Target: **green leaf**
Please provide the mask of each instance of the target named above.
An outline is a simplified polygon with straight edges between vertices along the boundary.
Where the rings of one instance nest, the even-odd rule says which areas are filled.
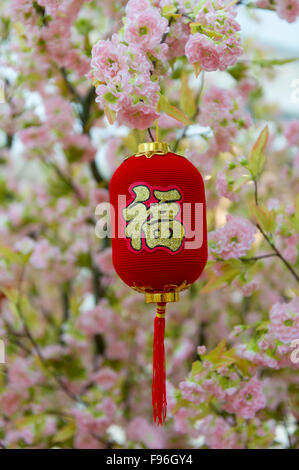
[[[262,67],[271,67],[277,65],[283,65],[294,62],[298,61],[298,58],[287,58],[285,59],[267,59],[253,60],[252,63],[255,64],[256,64]]]
[[[251,208],[251,212],[253,216],[254,216],[258,223],[265,231],[269,233],[273,233],[275,231],[276,225],[276,212],[273,210],[268,210],[264,204],[262,204],[258,206],[254,204],[252,204],[250,208]]]
[[[236,65],[227,69],[228,73],[236,80],[239,81],[247,76],[246,75],[246,74],[248,70],[248,64],[244,62],[240,61],[239,60]]]
[[[191,373],[193,377],[197,375],[201,372],[202,372],[203,368],[202,362],[200,361],[194,361],[192,365],[192,369]]]
[[[196,77],[196,79],[199,75],[201,71],[201,68],[199,62],[195,62],[197,63],[193,63],[194,72]]]
[[[71,422],[59,430],[56,434],[54,439],[55,443],[62,442],[63,442],[73,437],[75,433],[76,429],[76,426],[74,421]]]
[[[242,175],[241,177],[236,180],[233,184],[232,188],[231,188],[233,192],[237,191],[245,184],[251,179],[249,175]]]
[[[184,113],[174,106],[170,104],[166,97],[162,95],[160,95],[159,105],[158,106],[160,110],[165,112],[168,115],[179,121],[186,125],[191,125],[192,123],[189,119]]]
[[[195,95],[193,91],[189,86],[188,80],[188,76],[186,73],[182,73],[181,79],[180,100],[180,106],[183,112],[190,118],[192,118],[195,114],[196,110]]]
[[[174,15],[177,9],[176,6],[169,4],[170,5],[165,5],[162,9],[162,15],[166,17],[170,17]]]
[[[0,245],[0,256],[6,259],[9,263],[23,264],[23,261],[24,257],[20,254],[15,253],[12,249],[6,246],[2,245]]]
[[[86,18],[80,18],[75,22],[75,26],[77,30],[79,33],[80,34],[84,36],[88,34],[89,32],[93,30],[93,26],[91,20],[90,20]]]
[[[268,126],[265,126],[259,135],[254,145],[253,146],[249,156],[248,163],[247,167],[251,174],[253,179],[257,180],[261,174],[263,170],[265,162],[265,157],[264,152],[268,139],[269,133]]]
[[[115,111],[111,110],[108,106],[104,106],[104,111],[107,119],[110,125],[111,125],[115,122],[116,118],[116,114]]]
[[[242,270],[244,270],[244,266],[242,266],[242,262],[239,260],[232,260],[225,262],[223,262],[221,266],[221,270],[223,274],[219,276],[213,272],[208,282],[203,287],[200,291],[202,293],[208,293],[219,289],[225,285],[223,284],[229,283],[236,277],[241,274]]]
[[[64,149],[64,151],[65,155],[69,163],[74,163],[80,161],[84,153],[84,149],[77,147],[73,145],[71,145]]]

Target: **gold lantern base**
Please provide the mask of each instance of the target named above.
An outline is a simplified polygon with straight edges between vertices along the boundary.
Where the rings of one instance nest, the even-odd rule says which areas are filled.
[[[175,302],[179,301],[179,293],[178,291],[174,291],[172,292],[164,292],[148,293],[150,292],[145,293],[145,303],[162,303]]]
[[[175,302],[179,301],[179,293],[186,289],[191,285],[186,282],[187,281],[183,281],[180,285],[170,284],[164,287],[164,291],[155,291],[150,287],[143,287],[134,285],[130,287],[140,293],[145,294],[145,303],[164,303]]]

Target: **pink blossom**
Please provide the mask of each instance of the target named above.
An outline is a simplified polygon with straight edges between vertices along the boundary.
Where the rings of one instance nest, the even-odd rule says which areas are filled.
[[[112,420],[115,416],[117,411],[117,407],[114,400],[110,397],[105,397],[97,406],[97,411],[102,411],[108,419]]]
[[[106,353],[108,358],[111,359],[126,360],[129,356],[130,350],[130,346],[124,341],[123,340],[119,340],[115,334],[111,334],[107,335],[107,344]]]
[[[134,0],[131,6],[132,0],[129,0],[127,6],[126,25],[125,23],[124,34],[125,39],[129,44],[133,44],[145,51],[153,51],[161,42],[163,34],[167,32],[168,28],[168,22],[166,18],[162,17],[158,9],[151,6],[151,2],[143,0],[143,9],[135,8],[136,1]]]
[[[158,122],[160,130],[161,129],[170,129],[174,127],[176,128],[180,128],[184,127],[184,124],[183,123],[164,113],[161,113]]]
[[[248,128],[251,121],[250,115],[244,110],[244,103],[241,97],[233,91],[213,86],[207,90],[203,97],[200,116],[200,124],[204,126],[210,126],[213,130],[217,151],[229,151],[230,147],[230,140],[235,137],[239,129]]]
[[[109,275],[113,275],[115,272],[112,261],[112,250],[111,248],[107,248],[99,254],[97,258],[97,261],[100,269],[103,274]]]
[[[121,139],[117,138],[112,138],[108,141],[106,149],[106,159],[109,166],[110,172],[113,173],[121,162],[120,159],[118,161],[117,155],[119,148],[121,144]]]
[[[51,261],[56,261],[60,258],[60,253],[59,249],[55,246],[52,245],[45,239],[37,241],[34,247],[34,251],[33,252],[30,259],[30,263],[37,269],[46,269]]]
[[[290,23],[295,22],[297,18],[299,15],[299,1],[297,0],[276,0],[276,6],[277,12],[280,18],[284,19]]]
[[[203,345],[197,347],[197,351],[198,355],[203,355],[205,354],[207,350],[205,346]]]
[[[250,419],[254,417],[257,411],[264,408],[266,405],[266,399],[263,393],[262,384],[256,377],[252,377],[248,382],[244,382],[238,390],[234,394],[229,397],[224,406],[225,410],[231,413],[236,413],[237,415],[246,419]]]
[[[142,417],[135,417],[129,424],[127,428],[127,434],[129,440],[134,440],[144,442],[149,449],[159,449],[164,448],[164,435],[163,430],[152,424]]]
[[[293,340],[299,338],[299,298],[297,297],[288,303],[277,303],[272,306],[270,313],[270,324],[268,332],[280,341],[286,344],[290,343]]]
[[[28,237],[24,237],[24,238],[18,240],[15,245],[14,248],[16,251],[22,252],[20,253],[26,254],[30,253],[34,248],[35,243],[33,239]]]
[[[20,224],[23,216],[24,211],[24,207],[22,203],[15,202],[15,203],[10,204],[10,205],[7,212],[8,212],[8,216],[11,222],[14,226],[16,226]]]
[[[99,40],[93,47],[92,51],[92,55],[91,66],[93,70],[93,74],[94,78],[102,82],[106,83],[116,78],[122,71],[126,65],[126,58],[124,54],[125,49],[124,46],[115,41],[103,40]]]
[[[79,326],[86,334],[91,335],[99,334],[105,332],[109,325],[111,321],[112,313],[110,309],[105,301],[100,301],[98,305],[94,308],[81,313],[80,317],[78,321]]]
[[[57,13],[57,11],[62,4],[63,4],[64,0],[38,0],[38,3],[46,8],[46,10],[50,15],[53,14]]]
[[[211,248],[213,252],[223,259],[239,258],[245,256],[248,251],[251,247],[254,241],[254,237],[257,229],[251,224],[251,222],[244,218],[239,216],[227,215],[227,222],[225,226],[217,229],[216,231],[212,232],[211,237],[214,244]]]
[[[289,145],[293,146],[294,145],[298,145],[299,141],[299,121],[293,120],[284,126],[284,134],[287,140]]]
[[[188,60],[191,64],[199,63],[202,69],[206,71],[213,71],[218,69],[219,65],[219,55],[217,51],[217,47],[213,41],[198,33],[190,36],[186,44],[185,50],[186,56]]]
[[[117,379],[117,375],[111,368],[105,367],[106,368],[102,368],[97,372],[93,374],[93,381],[103,388],[105,390],[107,390],[111,388],[115,383]]]
[[[72,130],[74,122],[74,113],[72,109],[71,104],[58,95],[59,96],[54,96],[48,97],[44,100],[45,108],[46,115],[50,124],[61,132],[65,132],[69,130]]]
[[[159,114],[156,111],[151,105],[147,105],[143,103],[139,102],[139,103],[135,105],[131,105],[130,107],[125,107],[121,109],[118,115],[118,121],[121,122],[130,127],[133,127],[142,130],[147,128],[151,126],[154,120],[158,118]]]
[[[206,394],[202,387],[198,384],[194,382],[188,381],[184,381],[179,384],[180,389],[182,393],[183,398],[193,403],[199,404],[200,403],[204,402],[206,399]]]
[[[274,198],[272,198],[268,200],[267,204],[267,208],[269,211],[274,210],[278,210],[279,208],[280,203],[278,199]]]
[[[152,68],[152,64],[144,53],[134,44],[127,46],[120,42],[119,38],[114,35],[111,41],[101,41],[93,47],[91,64],[92,70],[91,75],[94,79],[95,83],[97,96],[96,101],[100,103],[102,107],[107,106],[116,113],[118,122],[141,130],[150,126],[159,115],[156,111],[156,107],[158,100],[159,85],[157,81],[152,81],[150,72]]]
[[[295,264],[297,257],[298,253],[297,246],[299,242],[299,234],[294,234],[287,238],[286,241],[287,246],[286,247],[283,251],[283,257],[293,264]]]
[[[74,444],[75,449],[101,449],[105,448],[105,444],[100,442],[99,441],[99,440],[94,437],[90,433],[83,431],[78,430],[76,432]]]
[[[238,434],[234,432],[231,432],[231,427],[224,418],[220,417],[207,416],[200,424],[199,427],[200,432],[204,435],[207,446],[213,449],[234,449],[239,448],[238,443]]]
[[[198,63],[203,70],[212,71],[219,69],[224,70],[229,66],[234,65],[243,51],[240,45],[240,38],[238,32],[241,28],[235,19],[236,13],[236,8],[232,5],[224,7],[224,2],[218,2],[218,5],[206,0],[196,16],[196,21],[199,25],[199,32],[196,32],[190,36],[185,48],[186,56],[190,63]]]
[[[14,2],[10,2],[10,9],[13,21],[19,21],[25,24],[35,26],[38,20],[38,15],[34,8],[32,6],[32,1],[30,0],[15,0]]]
[[[228,185],[228,183],[226,177],[224,173],[220,171],[220,172],[217,173],[216,184],[216,189],[220,197],[225,197],[231,200],[232,201],[237,201],[238,199],[238,195],[229,190]]]
[[[166,44],[168,45],[167,57],[169,61],[170,60],[185,55],[185,47],[187,42],[189,38],[189,26],[185,23],[184,19],[177,18],[174,24],[173,22],[167,36]]]
[[[23,428],[25,429],[15,430],[11,430],[7,432],[5,440],[5,443],[10,446],[20,440],[24,440],[26,444],[28,444],[29,445],[33,443],[34,437],[33,432],[29,429]]]
[[[253,292],[259,288],[260,284],[260,283],[258,280],[254,279],[253,280],[241,286],[242,292],[245,297],[251,296]]]
[[[18,392],[13,390],[9,390],[9,391],[4,392],[1,396],[0,400],[2,413],[3,413],[8,416],[10,416],[14,414],[18,409],[20,405],[21,400],[21,396]]]
[[[186,434],[191,432],[190,431],[191,425],[189,420],[192,416],[192,412],[190,409],[182,407],[174,414],[174,422],[175,430],[180,433]]]
[[[40,378],[40,374],[37,372],[33,372],[30,368],[30,362],[22,358],[18,358],[10,365],[8,373],[9,379],[10,384],[18,390],[26,389],[32,386],[37,383]]]
[[[49,142],[50,138],[48,126],[44,125],[39,126],[32,126],[22,130],[18,134],[20,139],[27,149],[34,149],[37,154],[37,148],[43,149],[48,146],[49,146]]]
[[[50,436],[54,435],[57,431],[57,423],[55,418],[50,416],[47,416],[45,419],[45,423],[44,427],[43,432],[45,436]]]
[[[104,202],[108,202],[109,198],[109,192],[104,188],[95,188],[95,189],[91,191],[91,198],[94,206],[95,206]]]
[[[104,415],[96,417],[92,415],[89,411],[77,408],[72,410],[72,413],[76,421],[78,435],[83,434],[97,435],[101,436],[107,429],[111,423],[111,420]]]
[[[192,354],[194,350],[194,346],[192,342],[188,339],[184,339],[184,340],[180,342],[179,346],[175,351],[173,355],[172,366],[173,367],[175,368],[181,366],[182,363]]]

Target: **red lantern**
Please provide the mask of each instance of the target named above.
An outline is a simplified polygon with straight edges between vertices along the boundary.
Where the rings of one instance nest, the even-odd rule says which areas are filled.
[[[146,303],[153,302],[157,303],[157,314],[155,320],[153,352],[153,373],[152,396],[154,419],[158,424],[163,424],[166,415],[165,361],[164,352],[165,308],[167,302],[178,301],[179,292],[195,282],[205,267],[207,254],[206,208],[204,186],[202,176],[192,163],[182,156],[170,152],[167,144],[160,142],[139,144],[138,153],[125,160],[115,172],[109,185],[110,201],[116,213],[111,217],[113,262],[116,272],[125,283],[134,289],[145,294]]]

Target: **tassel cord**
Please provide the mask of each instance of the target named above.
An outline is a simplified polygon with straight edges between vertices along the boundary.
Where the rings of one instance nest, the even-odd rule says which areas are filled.
[[[158,426],[163,424],[165,420],[167,408],[166,391],[166,379],[165,356],[164,342],[165,328],[165,317],[166,303],[157,303],[157,313],[155,318],[154,329],[153,352],[153,370],[152,393],[153,416],[155,421]]]

